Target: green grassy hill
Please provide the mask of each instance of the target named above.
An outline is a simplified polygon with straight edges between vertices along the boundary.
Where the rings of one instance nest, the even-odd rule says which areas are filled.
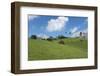
[[[61,41],[59,39],[51,41],[43,40],[35,39],[37,40],[33,39],[29,39],[28,46],[28,60],[45,60],[60,59],[68,59],[83,58],[87,58],[88,54],[87,49],[87,40],[83,40],[82,43],[79,38],[70,38],[68,39],[61,39],[63,40],[65,44],[60,44],[57,42]]]

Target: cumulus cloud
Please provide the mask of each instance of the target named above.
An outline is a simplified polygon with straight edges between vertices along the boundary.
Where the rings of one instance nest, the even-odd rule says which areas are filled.
[[[40,34],[36,36],[39,38],[46,39],[50,37],[45,34]]]
[[[29,20],[33,20],[38,17],[40,17],[35,15],[31,15],[27,18],[29,18]]]
[[[84,33],[85,37],[86,36],[88,35],[88,31],[89,30],[85,29],[80,31],[77,30],[76,32],[72,33],[71,37],[79,37],[80,36],[80,32]]]
[[[48,26],[46,27],[47,31],[52,32],[57,31],[61,31],[64,27],[66,23],[67,21],[68,23],[68,17],[59,17],[56,19],[52,19],[48,21]]]
[[[71,37],[79,37],[80,35],[80,31],[79,31],[72,33]]]
[[[77,32],[78,31],[78,27],[73,27],[75,28],[72,28],[70,32],[73,33]]]

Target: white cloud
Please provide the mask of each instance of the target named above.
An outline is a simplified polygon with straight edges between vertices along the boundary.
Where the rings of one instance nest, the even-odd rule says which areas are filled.
[[[72,28],[70,32],[73,33],[77,32],[78,31],[78,27],[73,27],[75,28]]]
[[[79,31],[72,33],[71,37],[79,37],[80,35],[80,31]]]
[[[29,18],[29,20],[33,20],[38,17],[40,17],[35,15],[30,15]]]
[[[88,31],[89,30],[85,29],[80,31],[77,30],[76,32],[72,33],[71,37],[79,37],[80,36],[80,32],[83,32],[85,36],[86,35],[87,37]]]
[[[68,23],[68,17],[59,17],[56,19],[52,19],[48,21],[48,26],[46,27],[47,31],[52,32],[57,31],[61,31],[64,27],[66,23],[67,21]]]
[[[40,34],[36,36],[39,38],[46,39],[50,37],[45,34]]]

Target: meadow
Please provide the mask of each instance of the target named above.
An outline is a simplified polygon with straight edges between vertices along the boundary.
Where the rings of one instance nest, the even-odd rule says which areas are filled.
[[[61,59],[72,59],[87,58],[88,56],[88,52],[87,47],[88,49],[87,44],[87,40],[83,39],[85,40],[80,41],[80,39],[78,38],[71,38],[59,39],[51,41],[39,39],[30,39],[29,37],[28,42],[28,59],[29,61],[34,60],[46,60]],[[60,40],[64,41],[64,44],[60,44],[59,42]]]

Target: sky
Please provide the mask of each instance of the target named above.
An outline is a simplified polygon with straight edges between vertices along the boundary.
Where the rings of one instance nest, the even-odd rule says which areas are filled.
[[[43,37],[47,38],[51,36],[53,37],[57,37],[58,35],[62,35],[68,37],[77,37],[79,34],[79,32],[83,32],[87,33],[88,25],[88,17],[79,17],[75,16],[77,17],[73,16],[53,16],[39,15],[28,15],[28,37],[31,37],[31,35],[37,35],[39,37]]]

